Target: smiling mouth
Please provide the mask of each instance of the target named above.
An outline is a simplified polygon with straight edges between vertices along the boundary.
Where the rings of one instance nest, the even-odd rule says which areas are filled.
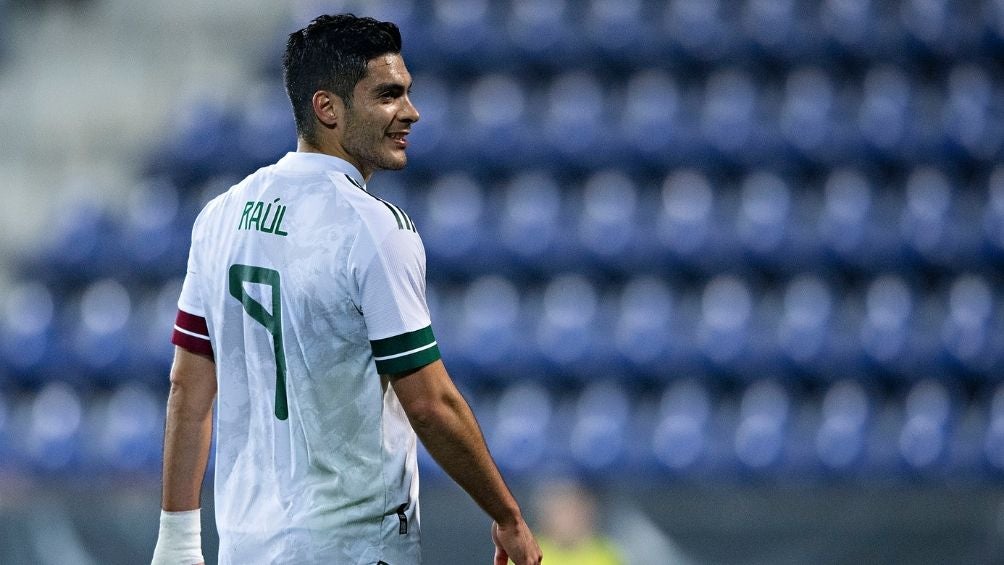
[[[406,137],[409,132],[398,132],[394,133],[388,133],[387,137],[391,138],[395,143],[403,147],[406,147],[408,143]]]

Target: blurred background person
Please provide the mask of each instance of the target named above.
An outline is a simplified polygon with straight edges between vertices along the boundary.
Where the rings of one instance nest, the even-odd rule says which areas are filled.
[[[570,480],[546,481],[538,489],[535,500],[540,532],[539,542],[546,559],[553,565],[626,565],[613,541],[604,534],[599,523],[599,509],[595,497],[582,485]]]

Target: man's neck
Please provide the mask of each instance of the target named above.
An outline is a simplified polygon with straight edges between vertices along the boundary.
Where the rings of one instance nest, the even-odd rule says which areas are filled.
[[[298,136],[296,152],[325,154],[343,159],[354,167],[363,176],[362,180],[365,184],[372,175],[372,171],[363,171],[357,162],[350,156],[339,146],[331,146],[322,142],[316,145]]]

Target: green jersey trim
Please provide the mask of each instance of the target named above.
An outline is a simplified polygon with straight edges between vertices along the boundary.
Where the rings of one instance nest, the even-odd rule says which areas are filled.
[[[367,191],[365,187],[349,175],[345,173],[345,177],[355,186],[371,197],[385,205],[394,217],[399,229],[411,231],[417,233],[417,230],[413,222],[403,209],[380,198],[375,196]]]
[[[396,336],[370,341],[378,373],[383,374],[397,373],[417,368],[442,358],[431,325],[424,328]]]

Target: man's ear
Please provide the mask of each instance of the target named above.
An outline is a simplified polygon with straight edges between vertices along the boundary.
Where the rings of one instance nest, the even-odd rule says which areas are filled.
[[[345,111],[344,103],[340,97],[329,91],[320,90],[315,92],[312,98],[312,105],[315,116],[322,125],[329,129],[334,129],[343,119]]]

